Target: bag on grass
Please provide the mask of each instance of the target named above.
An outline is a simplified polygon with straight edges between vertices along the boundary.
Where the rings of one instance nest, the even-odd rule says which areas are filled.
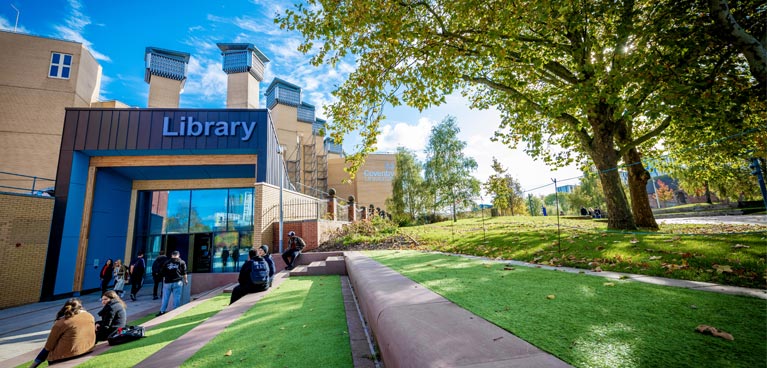
[[[110,334],[107,339],[109,345],[117,345],[140,339],[145,336],[145,332],[144,327],[140,326],[127,326],[124,328],[119,328]]]

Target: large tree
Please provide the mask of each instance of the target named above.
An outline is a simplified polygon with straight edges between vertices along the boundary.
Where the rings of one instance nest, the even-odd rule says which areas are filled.
[[[496,0],[443,2],[425,1],[362,1],[308,0],[307,5],[288,10],[276,20],[284,28],[300,31],[306,39],[299,49],[308,53],[319,40],[313,63],[335,62],[351,54],[357,57],[358,67],[335,92],[339,100],[330,106],[331,135],[337,142],[347,133],[362,127],[363,147],[373,147],[385,106],[405,104],[419,109],[445,102],[444,96],[460,89],[478,109],[496,105],[504,117],[496,138],[514,148],[523,141],[529,154],[559,165],[588,157],[598,169],[609,215],[609,229],[634,229],[637,225],[656,228],[645,190],[649,176],[642,163],[641,148],[655,144],[659,134],[682,112],[694,112],[702,103],[696,95],[700,89],[691,83],[704,78],[718,84],[721,61],[738,57],[729,47],[709,44],[701,8],[707,7],[692,0],[552,1],[520,1]],[[618,168],[621,160],[626,163],[633,209],[622,188]],[[563,147],[564,151],[550,151],[552,145]]]
[[[428,143],[425,150],[427,157],[424,167],[426,187],[431,196],[431,201],[433,213],[450,208],[454,222],[456,220],[456,209],[468,206],[479,193],[479,183],[471,174],[477,167],[477,163],[473,158],[465,156],[463,152],[466,143],[458,138],[459,130],[455,117],[449,116],[432,128]]]
[[[396,169],[392,184],[393,184],[392,198],[387,199],[387,208],[392,215],[394,220],[401,225],[410,224],[416,221],[419,216],[424,213],[428,202],[427,190],[422,175],[422,165],[417,159],[413,152],[403,147],[399,147],[395,156],[396,162]]]

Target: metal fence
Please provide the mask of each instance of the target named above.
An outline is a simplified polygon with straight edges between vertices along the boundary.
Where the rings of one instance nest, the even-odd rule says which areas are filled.
[[[54,196],[54,190],[55,180],[33,176],[12,173],[0,171],[0,191],[23,194],[27,194],[43,196]]]
[[[343,204],[339,201],[336,207],[336,220],[339,221],[349,221],[349,215],[348,210],[349,206],[345,204]]]
[[[327,210],[327,205],[326,201],[317,199],[317,200],[299,198],[297,199],[291,199],[283,202],[283,221],[290,221],[317,220],[324,218]],[[280,211],[279,203],[267,209],[264,217],[268,220],[275,221],[279,219]]]

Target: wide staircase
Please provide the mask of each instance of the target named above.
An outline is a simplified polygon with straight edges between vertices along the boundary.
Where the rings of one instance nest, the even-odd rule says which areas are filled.
[[[297,260],[297,266],[289,272],[290,276],[307,276],[330,275],[347,275],[346,263],[343,252],[309,252],[300,254]]]

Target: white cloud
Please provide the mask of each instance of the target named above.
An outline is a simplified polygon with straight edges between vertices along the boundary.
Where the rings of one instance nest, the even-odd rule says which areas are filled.
[[[200,99],[204,101],[219,101],[223,107],[226,103],[227,79],[227,75],[223,72],[221,62],[213,59],[201,59],[191,55],[187,70],[187,80],[185,84],[185,99]]]
[[[97,51],[92,47],[92,43],[86,39],[83,35],[86,26],[90,25],[91,21],[89,17],[81,11],[82,5],[78,0],[70,0],[69,4],[72,8],[69,15],[65,21],[65,25],[57,25],[53,27],[57,32],[56,37],[82,43],[91,53],[96,59],[107,62],[111,62],[111,59],[107,56]]]
[[[436,123],[429,119],[422,117],[418,119],[417,124],[413,125],[403,122],[398,122],[384,125],[381,129],[376,150],[386,152],[395,152],[398,147],[403,147],[411,150],[415,152],[420,161],[425,159],[424,147],[426,146],[432,128]]]
[[[19,33],[29,33],[29,30],[22,26],[23,25],[16,26],[16,23],[15,16],[13,20],[8,20],[1,16],[0,17],[0,30],[13,31],[14,31],[14,27],[16,28],[16,32]]]

